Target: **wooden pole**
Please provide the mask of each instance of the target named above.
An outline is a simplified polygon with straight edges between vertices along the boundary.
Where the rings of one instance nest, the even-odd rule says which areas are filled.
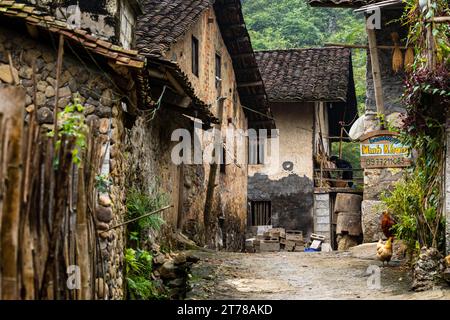
[[[5,178],[8,183],[6,187],[3,201],[2,226],[2,230],[0,240],[1,253],[0,260],[0,267],[2,271],[1,287],[1,299],[6,300],[12,300],[19,299],[18,284],[18,270],[17,266],[18,258],[18,245],[21,199],[21,183],[23,174],[22,169],[22,147],[23,125],[23,115],[25,103],[25,89],[17,87],[7,87],[0,90],[0,113],[3,113],[7,121],[8,143],[6,160],[7,164],[6,174]]]
[[[329,47],[340,47],[356,49],[364,49],[366,50],[370,48],[369,46],[365,45],[352,44],[338,43],[325,43],[324,46]],[[377,45],[376,48],[379,49],[386,50],[390,50],[396,48],[395,46],[385,45]],[[400,46],[400,49],[406,50],[408,48],[405,46]]]
[[[384,115],[385,111],[384,104],[382,84],[381,77],[381,73],[380,69],[378,52],[377,48],[376,37],[375,29],[366,28],[368,36],[369,48],[370,52],[372,75],[373,79],[374,91],[375,98],[377,111],[379,115]]]
[[[57,58],[56,80],[55,85],[55,102],[53,118],[54,124],[54,145],[56,145],[57,136],[58,128],[57,118],[58,112],[59,90],[60,82],[60,77],[62,66],[64,51],[64,36],[61,34],[59,38],[59,42]]]

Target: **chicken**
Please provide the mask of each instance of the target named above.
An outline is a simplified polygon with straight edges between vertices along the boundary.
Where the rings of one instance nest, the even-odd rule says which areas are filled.
[[[389,237],[387,241],[383,244],[381,238],[377,244],[377,258],[384,263],[386,261],[388,265],[391,259],[393,254],[392,241],[392,237]]]
[[[394,235],[391,229],[396,223],[395,221],[389,213],[390,212],[384,211],[381,218],[381,228],[384,234],[387,238],[394,238]]]

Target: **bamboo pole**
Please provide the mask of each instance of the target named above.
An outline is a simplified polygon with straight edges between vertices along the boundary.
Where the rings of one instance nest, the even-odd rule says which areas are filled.
[[[91,299],[91,292],[90,292],[92,280],[90,276],[89,251],[88,223],[87,214],[87,205],[85,180],[83,163],[81,163],[79,167],[78,182],[77,207],[76,214],[76,247],[77,263],[80,268],[81,283],[80,294],[80,300],[87,300]]]
[[[369,47],[370,53],[372,74],[374,85],[374,91],[377,111],[380,115],[384,115],[385,111],[384,105],[383,92],[380,67],[379,63],[379,59],[376,41],[376,35],[375,30],[370,28],[366,28],[368,36]]]
[[[15,87],[7,87],[0,90],[0,113],[4,113],[10,123],[8,127],[9,139],[7,154],[7,169],[6,178],[9,182],[5,191],[2,219],[1,248],[0,265],[2,272],[1,287],[2,285],[2,294],[1,298],[5,300],[18,299],[19,295],[18,288],[18,276],[17,271],[19,224],[20,220],[21,189],[22,171],[22,146],[23,124],[23,115],[25,103],[25,92],[23,88]]]
[[[340,47],[356,49],[362,49],[369,50],[370,48],[370,46],[366,45],[350,44],[340,43],[325,43],[324,46],[329,47]],[[385,45],[376,45],[377,50],[378,49],[385,50],[390,50],[396,48],[395,46]],[[400,49],[405,50],[409,47],[404,46],[400,46]]]

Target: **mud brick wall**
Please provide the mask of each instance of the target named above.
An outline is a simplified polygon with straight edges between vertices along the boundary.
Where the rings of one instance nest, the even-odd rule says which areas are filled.
[[[108,228],[123,221],[125,210],[125,190],[123,153],[124,129],[122,123],[122,110],[120,104],[120,97],[113,91],[115,87],[107,75],[88,62],[82,63],[66,52],[64,59],[60,80],[58,107],[63,108],[73,100],[73,95],[78,94],[81,101],[85,108],[84,113],[88,123],[96,122],[98,129],[98,133],[103,144],[102,151],[105,156],[105,160],[99,172],[107,175],[112,184],[108,192],[98,194],[96,210],[96,221],[103,260],[103,266],[99,265],[97,269],[106,271],[105,277],[96,279],[97,286],[106,288],[96,297],[102,299],[121,299],[123,295],[123,254],[124,240],[123,229],[120,228],[104,233]],[[53,126],[53,112],[55,105],[56,62],[56,51],[49,45],[32,40],[28,35],[18,33],[0,26],[0,84],[8,81],[9,71],[7,53],[11,52],[14,68],[21,84],[26,90],[26,116],[24,120],[28,121],[30,112],[36,112],[37,120],[42,127],[51,130]],[[33,61],[36,61],[36,105],[32,100],[33,93],[32,68]]]

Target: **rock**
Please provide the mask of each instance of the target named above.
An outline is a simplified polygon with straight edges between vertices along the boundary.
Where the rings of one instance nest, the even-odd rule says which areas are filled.
[[[86,118],[86,122],[89,126],[91,125],[95,125],[99,120],[98,116],[92,114],[92,115],[87,116]]]
[[[112,90],[108,89],[106,90],[104,90],[100,100],[101,104],[106,107],[111,107],[113,104],[113,95]]]
[[[26,50],[23,52],[23,56],[24,62],[28,64],[29,65],[33,65],[34,61],[36,61],[37,58],[41,56],[41,54],[40,50]]]
[[[97,108],[96,113],[100,118],[110,118],[112,116],[112,112],[110,107],[106,107],[102,106]]]
[[[53,113],[49,108],[43,107],[37,110],[37,119],[39,124],[49,124],[53,123]]]
[[[173,260],[175,265],[180,265],[186,263],[187,259],[186,260],[186,255],[184,253],[180,253],[176,255],[175,256]]]
[[[113,213],[111,208],[110,207],[106,207],[99,205],[96,209],[96,215],[97,219],[101,222],[109,223],[113,218]]]
[[[96,108],[95,107],[95,106],[88,104],[87,104],[84,106],[85,110],[84,108],[84,113],[85,115],[89,115],[94,113]]]
[[[28,67],[21,67],[19,71],[19,76],[26,79],[32,79],[32,76],[33,72],[32,68]]]
[[[34,111],[35,109],[35,107],[32,103],[30,106],[29,104],[26,108],[27,113],[30,113]]]
[[[98,201],[99,205],[103,206],[104,207],[110,207],[112,202],[111,203],[111,199],[108,194],[101,194],[99,197]]]
[[[19,83],[19,75],[17,69],[13,68],[13,75],[11,75],[10,66],[6,64],[2,64],[1,66],[0,64],[0,79],[1,81],[6,83],[11,84],[15,81],[17,83]]]
[[[47,77],[46,80],[46,82],[50,84],[51,86],[55,87],[56,83],[56,80],[50,77]]]
[[[99,122],[99,132],[103,134],[104,134],[108,133],[110,125],[110,119],[106,118],[101,118]]]
[[[384,210],[382,201],[368,200],[363,200],[362,205],[362,222],[363,240],[365,243],[378,241],[380,239],[385,237],[381,229],[381,215]]]
[[[161,265],[165,263],[166,259],[164,255],[162,254],[157,254],[153,259],[153,263],[156,265]]]
[[[392,190],[395,183],[402,178],[403,170],[398,168],[389,168],[387,169],[364,169],[364,200],[380,200],[381,195],[386,192]]]
[[[354,236],[358,236],[362,234],[361,217],[361,213],[359,212],[339,212],[337,217],[336,234],[343,234],[341,233],[346,232],[350,235]]]
[[[36,102],[37,106],[41,106],[45,105],[46,101],[46,99],[45,94],[41,92],[37,92],[36,95]]]
[[[47,86],[45,90],[45,96],[48,98],[54,97],[55,95],[55,91],[53,87],[51,86]]]
[[[98,234],[101,238],[105,240],[109,238],[110,234],[110,232],[98,232]]]
[[[350,248],[358,245],[358,238],[356,237],[345,234],[346,235],[340,236],[338,238],[338,250],[340,251],[344,251],[349,249]]]
[[[42,53],[42,56],[45,62],[48,64],[56,60],[55,55],[52,51],[48,50],[44,50]]]
[[[41,92],[45,92],[46,89],[48,85],[49,84],[45,81],[41,81],[43,80],[39,81],[38,82],[36,87],[37,91]]]
[[[71,92],[70,88],[67,86],[60,88],[59,91],[59,97],[66,97],[71,96],[72,93]]]
[[[361,203],[363,199],[362,196],[354,194],[344,193],[338,193],[336,196],[335,206],[334,208],[334,212],[360,212],[361,210]]]
[[[184,288],[186,285],[186,279],[182,278],[179,278],[172,280],[167,283],[167,286],[171,288],[179,287]]]
[[[108,230],[109,229],[109,225],[106,223],[102,222],[98,222],[96,223],[97,229],[97,230],[102,231]]]
[[[170,261],[166,261],[158,270],[160,274],[161,278],[166,279],[173,279],[177,278],[178,269],[175,265],[173,261],[169,260]]]
[[[68,105],[72,102],[71,101],[72,97],[70,96],[66,97],[64,97],[59,99],[58,104],[58,108],[63,109]]]
[[[359,259],[376,260],[376,250],[377,244],[378,243],[375,242],[371,243],[366,243],[352,247],[349,250],[352,256]]]
[[[441,272],[445,269],[441,261],[442,257],[437,249],[431,248],[427,249],[425,247],[421,249],[421,253],[417,261],[414,266],[413,273],[413,280],[412,289],[415,291],[424,291],[432,289],[436,283],[440,278]]]

